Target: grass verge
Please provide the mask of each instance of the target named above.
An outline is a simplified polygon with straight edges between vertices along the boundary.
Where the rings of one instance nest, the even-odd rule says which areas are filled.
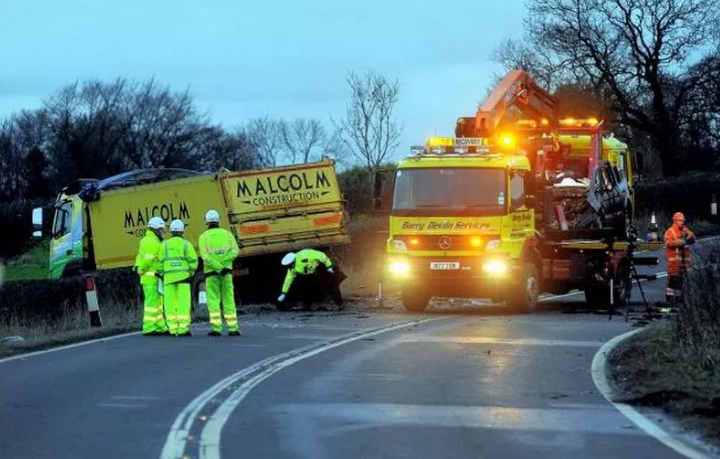
[[[624,342],[611,354],[609,361],[613,381],[621,392],[620,401],[633,405],[661,408],[680,422],[684,427],[697,431],[714,445],[720,448],[720,245],[708,244],[703,250],[694,252],[695,267],[685,276],[684,304],[680,305],[677,316],[672,320],[656,322]]]
[[[19,336],[23,338],[22,342],[0,343],[0,358],[46,349],[88,340],[106,337],[132,331],[138,331],[141,327],[141,313],[134,305],[118,303],[109,303],[101,312],[103,326],[99,328],[91,327],[88,312],[68,307],[57,321],[38,321],[34,323],[24,323],[14,320],[7,324],[0,324],[0,338],[12,336]]]
[[[49,240],[45,240],[27,252],[9,260],[5,270],[5,280],[10,281],[47,279],[48,273]]]
[[[609,360],[614,385],[620,390],[620,395],[615,401],[637,406],[660,408],[665,412],[675,418],[683,427],[697,431],[708,441],[716,446],[720,446],[720,373],[715,368],[706,366],[702,359],[691,349],[678,345],[675,322],[667,321],[651,324],[647,329],[627,340],[614,351]]]

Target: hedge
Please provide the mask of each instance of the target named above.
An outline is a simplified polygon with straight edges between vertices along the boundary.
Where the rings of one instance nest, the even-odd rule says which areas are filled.
[[[641,212],[646,211],[664,212],[670,215],[675,212],[679,211],[684,213],[688,221],[711,218],[710,209],[711,197],[713,193],[720,200],[720,174],[714,173],[695,173],[679,177],[641,182],[635,185],[636,194],[635,201],[636,209]]]
[[[22,326],[36,321],[52,322],[68,312],[80,311],[86,309],[84,280],[79,277],[69,279],[13,281],[5,283],[0,289],[0,324],[7,325],[13,322]],[[111,302],[117,304],[124,304],[141,311],[141,293],[136,274],[129,270],[111,270],[97,273],[95,278],[101,312],[104,304]]]

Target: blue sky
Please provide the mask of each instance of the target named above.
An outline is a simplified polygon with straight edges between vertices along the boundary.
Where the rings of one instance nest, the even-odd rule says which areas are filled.
[[[523,1],[418,0],[404,2],[377,0],[350,2],[311,0],[246,2],[225,0],[194,1],[166,0],[109,2],[101,0],[0,0],[0,118],[21,109],[38,107],[42,99],[59,88],[78,79],[95,78],[110,80],[120,76],[142,81],[152,77],[176,90],[190,89],[200,109],[210,110],[212,119],[228,127],[243,124],[248,118],[267,115],[278,118],[313,117],[329,122],[329,116],[341,117],[349,98],[345,77],[349,70],[361,72],[372,68],[401,83],[397,115],[404,129],[396,158],[407,153],[411,144],[423,143],[428,134],[452,135],[456,117],[472,115],[499,67],[490,59],[493,50],[504,38],[521,35]]]

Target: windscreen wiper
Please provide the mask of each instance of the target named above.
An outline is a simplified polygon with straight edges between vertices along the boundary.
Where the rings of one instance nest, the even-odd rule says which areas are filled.
[[[430,204],[427,203],[423,204],[419,204],[414,207],[419,208],[436,208],[449,207],[451,206],[447,203],[441,204]]]

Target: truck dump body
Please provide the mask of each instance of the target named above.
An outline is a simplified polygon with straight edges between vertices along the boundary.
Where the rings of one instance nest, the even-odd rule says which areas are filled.
[[[253,171],[225,174],[220,177],[223,198],[228,210],[230,225],[239,242],[242,256],[297,250],[310,246],[343,244],[349,242],[343,201],[333,164],[327,161],[315,164],[295,166],[264,171]]]
[[[224,206],[218,188],[218,183],[212,174],[196,177],[112,190],[100,193],[99,199],[88,203],[95,262],[97,269],[109,269],[133,265],[140,239],[145,235],[149,219],[156,215],[162,217],[168,225],[172,219],[181,219],[185,224],[186,230],[185,237],[196,245],[200,235],[206,228],[204,217],[206,211],[210,209],[222,210]],[[221,212],[221,226],[227,227],[227,217]]]

